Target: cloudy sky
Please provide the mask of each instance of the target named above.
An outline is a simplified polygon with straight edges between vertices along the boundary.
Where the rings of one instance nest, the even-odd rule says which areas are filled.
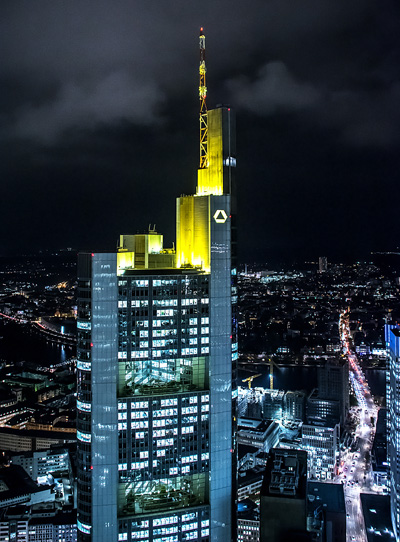
[[[366,257],[371,250],[396,250],[400,245],[398,220],[400,145],[400,3],[396,0],[240,0],[83,0],[58,1],[2,0],[0,23],[0,181],[0,254],[27,252],[42,248],[113,249],[119,233],[136,233],[155,223],[170,246],[175,236],[175,196],[194,192],[198,162],[198,28],[203,25],[206,31],[208,107],[228,102],[237,114],[237,156],[239,255],[242,261],[304,260],[324,255],[336,260]]]

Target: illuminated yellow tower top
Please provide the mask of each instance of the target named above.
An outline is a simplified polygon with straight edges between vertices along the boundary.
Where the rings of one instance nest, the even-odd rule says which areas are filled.
[[[206,273],[211,272],[211,256],[213,233],[215,227],[222,228],[225,223],[231,221],[233,177],[233,169],[236,165],[235,150],[235,121],[229,107],[219,106],[215,109],[207,110],[206,101],[207,89],[206,84],[205,39],[203,28],[200,28],[199,94],[200,102],[200,157],[196,193],[188,196],[182,196],[177,199],[176,218],[176,247],[166,249],[163,245],[163,236],[157,233],[155,229],[150,227],[147,233],[121,236],[118,245],[118,273],[122,275],[126,270],[151,270],[196,268]],[[214,245],[214,250],[218,250]]]
[[[211,258],[211,232],[213,224],[223,224],[231,218],[230,211],[224,207],[226,203],[223,197],[232,195],[233,175],[232,168],[236,167],[234,132],[234,120],[229,107],[221,106],[211,110],[207,110],[206,103],[206,93],[205,37],[203,28],[200,28],[200,37],[199,95],[200,99],[200,163],[198,174],[196,194],[191,196],[183,196],[177,199],[177,238],[176,267],[198,267],[206,272],[210,272]]]
[[[199,118],[200,124],[200,162],[199,169],[208,168],[208,137],[207,112],[206,97],[207,95],[206,78],[205,49],[205,37],[203,27],[200,28],[199,45],[200,52],[199,75],[199,88],[200,110],[200,114]]]
[[[230,191],[230,187],[224,186],[224,181],[223,166],[233,164],[224,162],[224,155],[230,156],[230,149],[224,149],[223,118],[224,113],[223,108],[207,111],[206,98],[207,94],[206,79],[205,46],[205,36],[203,27],[201,27],[199,40],[200,52],[199,77],[200,119],[200,163],[198,173],[198,178],[196,195],[200,196],[205,195],[221,195]]]
[[[208,139],[208,163],[206,168],[200,168],[198,171],[198,178],[196,195],[222,195],[230,190],[224,184],[223,166],[228,164],[224,163],[223,142],[223,119],[224,109],[220,108],[218,109],[207,111]]]

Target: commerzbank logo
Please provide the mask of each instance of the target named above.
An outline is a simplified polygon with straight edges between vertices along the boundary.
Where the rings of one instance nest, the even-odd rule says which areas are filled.
[[[225,211],[223,210],[216,210],[216,211],[213,217],[216,223],[225,223],[227,219],[227,215]]]

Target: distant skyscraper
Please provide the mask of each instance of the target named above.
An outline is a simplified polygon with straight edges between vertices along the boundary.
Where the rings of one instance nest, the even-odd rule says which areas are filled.
[[[152,230],[142,235],[121,235],[117,253],[81,254],[78,267],[78,380],[77,397],[78,419],[78,522],[79,540],[97,542],[138,541],[177,542],[190,540],[228,542],[235,537],[236,447],[233,437],[237,391],[235,369],[238,352],[235,311],[236,298],[236,273],[231,254],[233,168],[235,163],[234,119],[229,108],[201,111],[201,156],[196,195],[177,198],[177,250],[163,248],[163,236]],[[204,59],[200,63],[200,75],[205,68]],[[201,99],[205,91],[204,83],[200,88]]]
[[[388,352],[387,381],[387,416],[388,438],[387,442],[388,450],[389,476],[392,524],[395,531],[397,541],[400,540],[400,444],[399,436],[400,434],[400,327],[386,324],[385,329],[385,338]]]
[[[319,257],[319,273],[322,273],[327,271],[328,267],[327,257],[323,256],[321,257]]]

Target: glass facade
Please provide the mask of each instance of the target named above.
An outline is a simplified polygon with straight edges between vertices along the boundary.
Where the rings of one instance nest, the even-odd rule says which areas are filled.
[[[80,486],[78,496],[79,540],[160,540],[168,534],[171,540],[210,539],[210,414],[211,402],[210,379],[210,274],[192,270],[152,274],[131,270],[118,277],[116,273],[116,255],[83,255],[80,265],[91,278],[79,276],[80,287],[78,305],[79,330],[78,359],[82,364],[78,370],[78,477]],[[115,270],[113,274],[104,273],[107,260]],[[230,449],[231,412],[229,407],[228,429]],[[223,384],[231,397],[230,385]]]
[[[392,325],[385,325],[385,337],[388,354],[387,379],[387,424],[388,436],[387,440],[389,472],[389,480],[391,507],[392,524],[398,541],[400,534],[400,428],[400,328]]]

